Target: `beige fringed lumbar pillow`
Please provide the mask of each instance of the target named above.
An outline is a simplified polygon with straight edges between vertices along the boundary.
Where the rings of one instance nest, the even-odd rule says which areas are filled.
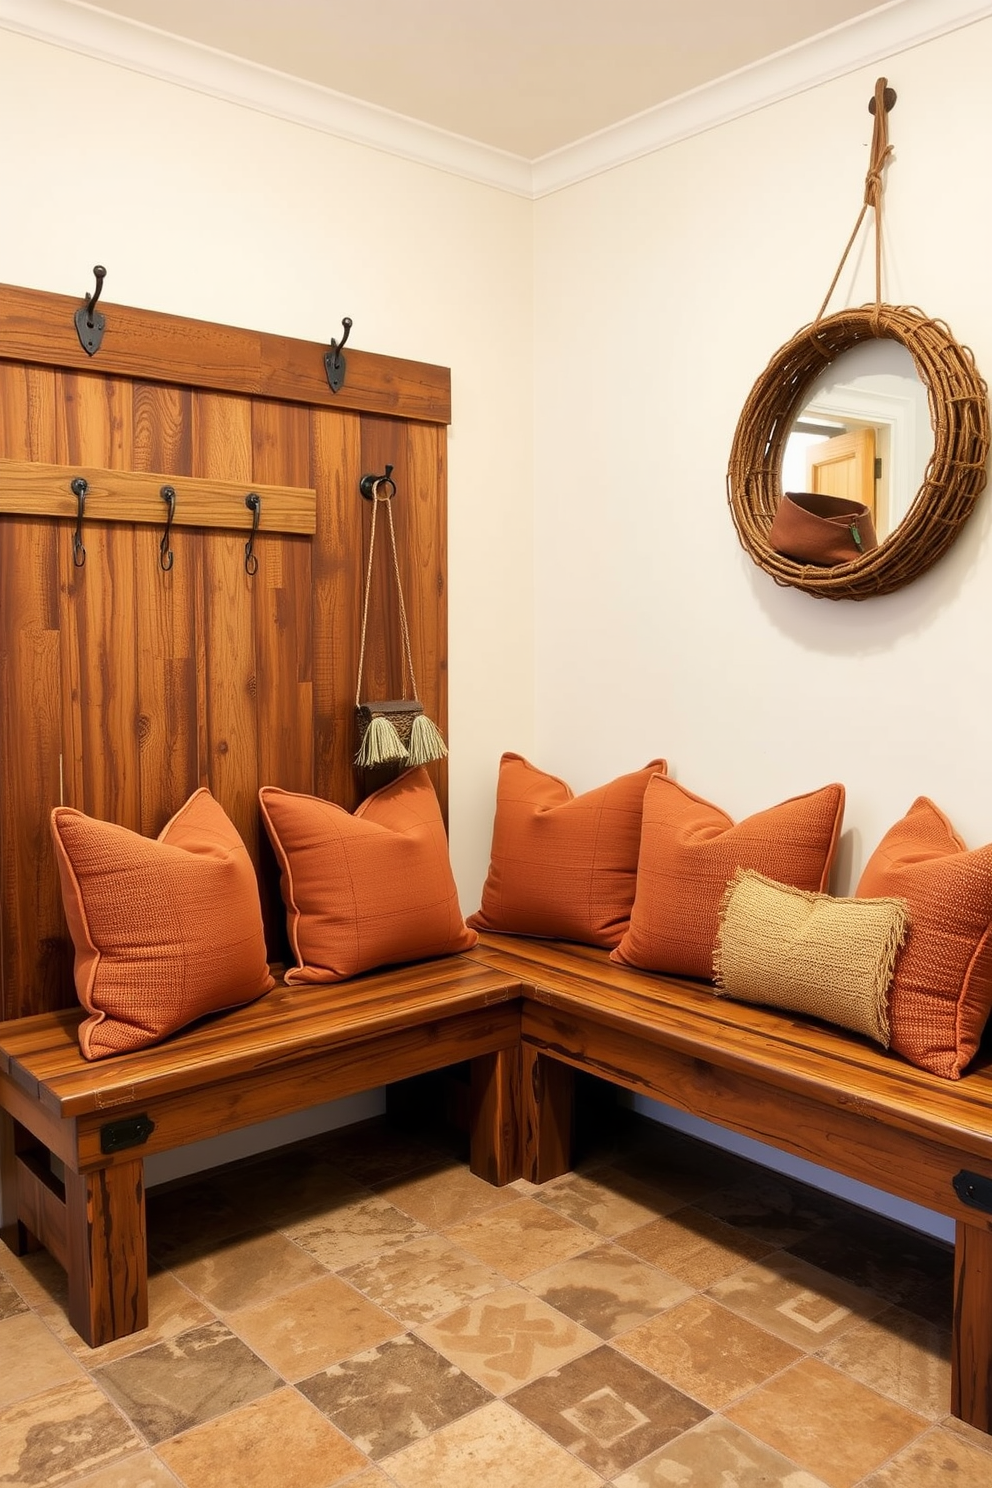
[[[718,990],[738,999],[796,1011],[859,1032],[888,1048],[890,1040],[888,992],[910,922],[905,900],[893,898],[841,899],[784,885],[751,870],[741,870],[729,881],[721,908],[719,935],[714,957],[714,973]]]

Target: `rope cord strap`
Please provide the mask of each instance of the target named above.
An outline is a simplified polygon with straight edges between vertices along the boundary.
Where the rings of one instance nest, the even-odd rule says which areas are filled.
[[[392,480],[387,477],[373,481],[371,491],[372,508],[368,560],[365,578],[356,691],[356,712],[360,737],[360,746],[355,763],[367,769],[388,765],[415,767],[442,758],[448,753],[442,737],[434,723],[424,715],[417,688],[410,631],[402,585],[395,528],[390,504],[396,488]],[[378,510],[379,504],[385,504],[403,652],[402,698],[381,702],[362,702],[361,692],[366,653]],[[388,494],[380,494],[383,486],[389,486]]]
[[[814,320],[814,325],[819,323],[830,300],[861,227],[869,207],[873,209],[875,230],[875,308],[881,307],[882,227],[883,170],[893,149],[888,138],[888,112],[885,105],[886,78],[882,77],[876,80],[874,99],[874,124],[868,172],[866,176],[863,204],[828,290]]]

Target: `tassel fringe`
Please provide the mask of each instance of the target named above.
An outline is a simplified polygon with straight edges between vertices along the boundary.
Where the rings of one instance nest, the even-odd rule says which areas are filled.
[[[434,722],[424,715],[420,714],[413,721],[408,751],[408,762],[411,767],[420,766],[445,757],[448,752],[442,736]]]
[[[396,761],[407,761],[408,753],[392,723],[381,714],[372,718],[365,732],[355,763],[361,767],[369,769],[384,764]]]

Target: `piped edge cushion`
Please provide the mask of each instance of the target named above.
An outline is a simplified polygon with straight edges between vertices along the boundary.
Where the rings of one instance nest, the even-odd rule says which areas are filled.
[[[250,856],[233,823],[207,789],[198,789],[153,840],[68,807],[56,807],[50,816],[64,908],[75,951],[74,977],[78,999],[89,1014],[78,1029],[81,1051],[88,1060],[152,1045],[202,1016],[256,1000],[274,986],[267,962],[258,886]]]
[[[287,985],[337,982],[378,967],[455,954],[471,949],[479,938],[462,920],[439,803],[426,769],[409,770],[368,797],[353,813],[327,800],[266,786],[258,791],[263,820],[280,866],[288,934],[296,965],[285,973]]]
[[[566,782],[535,767],[520,754],[504,753],[500,763],[490,865],[479,910],[467,922],[477,930],[566,940],[608,948],[616,946],[627,929],[634,896],[644,793],[653,774],[667,770],[666,761],[656,759],[643,768],[576,797]]]

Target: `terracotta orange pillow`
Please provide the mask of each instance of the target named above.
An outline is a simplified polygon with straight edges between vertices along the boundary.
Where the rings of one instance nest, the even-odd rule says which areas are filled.
[[[470,949],[478,940],[462,919],[438,800],[426,769],[411,769],[367,798],[353,814],[327,800],[264,786],[259,793],[263,818],[280,864],[289,938],[298,965],[286,973],[286,983],[332,983],[381,966],[452,954]]]
[[[727,885],[739,868],[752,869],[776,881],[813,892],[825,890],[843,818],[845,791],[838,783],[784,802],[735,824],[725,812],[663,776],[655,775],[646,790],[636,893],[629,930],[611,957],[617,962],[676,975],[711,978],[720,908]]]
[[[479,911],[467,922],[476,929],[567,940],[607,947],[616,946],[627,928],[634,895],[644,793],[652,774],[666,769],[665,761],[654,761],[641,770],[577,797],[563,781],[538,769],[518,754],[507,753],[501,758],[490,866]]]
[[[976,1052],[992,1003],[992,844],[970,852],[940,810],[927,798],[921,796],[886,834],[867,863],[857,889],[857,897],[900,896],[909,903],[910,932],[898,962],[890,994],[891,1047],[914,1064],[946,1078],[957,1079]]]
[[[65,911],[75,950],[75,981],[78,998],[90,1015],[78,1029],[82,1053],[90,1060],[151,1045],[201,1016],[255,1000],[274,985],[268,969],[257,882],[251,859],[233,823],[206,788],[196,791],[154,840],[64,806],[54,809],[51,820]]]

